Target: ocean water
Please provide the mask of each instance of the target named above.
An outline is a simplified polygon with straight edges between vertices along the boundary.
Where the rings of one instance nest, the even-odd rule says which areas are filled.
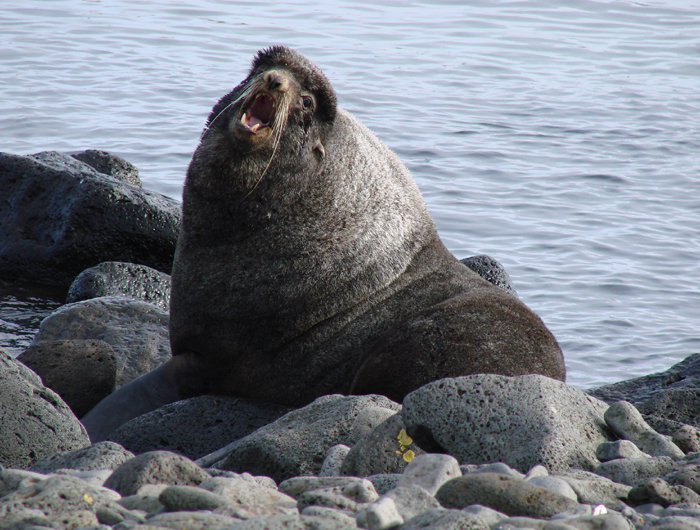
[[[566,356],[569,383],[583,389],[661,370],[700,350],[700,1],[638,1],[544,0],[417,3],[381,0],[371,2],[281,1],[274,2],[176,1],[28,0],[0,8],[0,151],[21,154],[50,150],[72,152],[94,147],[115,153],[138,165],[145,187],[179,199],[186,168],[212,104],[244,78],[254,52],[273,43],[294,46],[320,65],[334,85],[341,105],[355,114],[403,159],[418,182],[446,245],[459,258],[484,252],[504,263],[522,299],[540,315],[559,340]],[[0,345],[17,355],[27,346],[39,320],[60,304],[62,294],[26,291],[10,283],[0,288]]]

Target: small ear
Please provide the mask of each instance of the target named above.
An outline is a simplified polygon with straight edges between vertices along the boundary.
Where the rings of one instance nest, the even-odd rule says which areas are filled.
[[[325,150],[320,140],[317,140],[315,144],[313,145],[312,150],[313,151],[317,151],[321,158],[325,158]]]

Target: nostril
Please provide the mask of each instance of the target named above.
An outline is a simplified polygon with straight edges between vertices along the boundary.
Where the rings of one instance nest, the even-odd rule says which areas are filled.
[[[266,80],[269,90],[273,90],[277,88],[281,85],[283,81],[281,76],[276,72],[271,72],[266,75]]]

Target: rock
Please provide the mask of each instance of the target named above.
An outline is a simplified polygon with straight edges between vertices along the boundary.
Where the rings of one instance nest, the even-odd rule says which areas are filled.
[[[404,518],[400,515],[393,499],[384,496],[383,498],[362,509],[356,515],[357,526],[363,528],[370,530],[386,530],[397,527],[403,524]]]
[[[675,469],[670,470],[664,475],[661,473],[656,476],[663,476],[664,479],[671,484],[685,486],[700,494],[700,453],[692,453],[682,460],[678,461]]]
[[[538,375],[511,377],[495,375],[472,375],[463,377],[442,379],[428,384],[407,395],[401,412],[408,432],[424,450],[451,454],[463,463],[479,463],[502,462],[524,472],[539,463],[554,473],[572,468],[592,470],[598,463],[594,453],[599,444],[610,439],[603,418],[605,404],[564,383]]]
[[[195,486],[169,486],[160,494],[159,499],[160,503],[164,506],[167,511],[185,511],[214,510],[222,506],[227,504],[227,500],[222,496]]]
[[[350,450],[349,446],[342,444],[337,444],[329,449],[318,475],[321,476],[340,476],[342,464]]]
[[[672,442],[652,429],[644,420],[638,410],[629,402],[621,401],[613,404],[606,410],[604,418],[613,433],[622,438],[632,441],[642,451],[652,456],[668,456],[674,458],[684,457],[684,453]]]
[[[400,414],[394,414],[369,432],[356,443],[345,458],[341,467],[342,475],[361,476],[390,473],[401,473],[415,456],[426,453],[416,445],[411,437],[406,433],[405,424]]]
[[[79,525],[97,524],[97,519],[94,515],[94,511],[120,498],[119,494],[105,488],[92,486],[77,478],[69,476],[53,475],[34,483],[23,486],[16,491],[7,495],[0,500],[0,520],[4,526],[12,517],[28,511],[45,516],[48,520],[54,523],[60,523],[62,528],[73,528]]]
[[[430,494],[419,486],[414,485],[406,487],[396,487],[380,497],[377,502],[385,498],[391,498],[394,502],[399,513],[404,520],[408,520],[430,509],[439,508],[440,504],[433,495]]]
[[[181,454],[191,459],[197,459],[209,454],[241,438],[274,421],[289,411],[288,407],[227,397],[211,396],[199,396],[166,405],[152,412],[142,415],[127,422],[109,435],[108,439],[117,442],[136,454],[157,450],[166,450]]]
[[[305,508],[301,514],[305,516],[314,516],[320,518],[330,519],[329,523],[335,523],[342,528],[357,528],[355,518],[348,515],[341,511],[330,508],[318,506],[310,506]]]
[[[111,346],[116,356],[117,364],[116,382],[118,388],[157,367],[170,357],[170,350],[168,328],[169,315],[152,304],[119,297],[103,297],[63,306],[42,321],[39,331],[35,337],[32,346],[48,341],[63,340],[102,340]]]
[[[557,518],[547,523],[543,526],[543,530],[562,530],[566,529],[589,530],[632,530],[632,526],[627,519],[618,513],[612,512],[598,515],[577,516],[566,518]]]
[[[279,484],[279,491],[296,499],[298,499],[304,492],[320,489],[338,487],[342,488],[358,480],[358,477],[327,477],[305,476],[300,476],[288,479]]]
[[[400,479],[402,475],[398,474],[387,473],[385,474],[377,474],[368,476],[367,479],[374,485],[375,489],[380,496],[386,493],[397,486]]]
[[[525,516],[539,518],[548,518],[555,514],[578,506],[578,502],[523,480],[495,473],[474,473],[453,479],[444,484],[436,494],[436,498],[443,507],[460,509],[470,505],[477,504],[489,507],[512,516]]]
[[[240,520],[227,515],[201,511],[177,511],[179,512],[161,513],[149,518],[143,530],[160,530],[163,528],[169,528],[174,530],[178,530],[182,529],[191,530],[227,529],[240,522]]]
[[[420,486],[431,495],[435,495],[441,486],[447,481],[457,477],[462,476],[458,461],[453,457],[449,455],[435,454],[424,454],[416,457],[408,464],[398,483],[398,487]]]
[[[615,482],[632,486],[643,483],[650,478],[659,477],[665,475],[670,472],[675,468],[675,462],[669,457],[665,456],[636,459],[619,459],[601,463],[594,471],[597,474],[609,478]]]
[[[232,509],[226,509],[225,514],[242,518],[249,518],[264,515],[274,515],[288,513],[296,513],[297,501],[293,498],[279,491],[275,487],[263,486],[248,474],[236,477],[213,477],[201,483],[199,488],[216,494],[227,501],[227,505]],[[217,513],[224,513],[220,509]]]
[[[396,410],[382,407],[368,407],[360,412],[356,418],[351,429],[350,438],[352,446],[361,440],[364,436],[381,424],[389,418],[396,415]]]
[[[542,487],[558,494],[578,502],[578,498],[576,493],[566,481],[555,476],[537,476],[526,479],[530,483]]]
[[[642,414],[660,417],[665,419],[683,424],[687,424],[697,428],[700,427],[700,388],[669,388],[655,394],[638,405],[638,409]]]
[[[640,406],[644,402],[656,395],[672,389],[700,389],[700,353],[690,356],[663,372],[627,380],[586,391],[590,395],[611,404],[618,401],[627,401],[636,406]]]
[[[354,482],[352,482],[342,488],[343,495],[344,495],[354,500],[359,503],[367,503],[376,501],[379,497],[371,481],[364,479],[359,479]]]
[[[652,478],[643,483],[636,486],[631,489],[628,495],[628,503],[633,506],[642,504],[651,503],[659,504],[665,507],[670,505],[684,503],[700,503],[700,495],[685,486],[678,485],[672,486],[665,481],[659,478]]]
[[[604,505],[612,509],[619,510],[626,508],[625,501],[630,490],[631,486],[614,482],[607,478],[589,472],[581,471],[576,471],[566,475],[559,475],[558,478],[566,481],[576,494],[579,503],[593,505]]]
[[[125,496],[136,494],[141,486],[148,484],[188,485],[198,485],[211,477],[208,473],[200,468],[192,461],[174,453],[163,451],[154,451],[137,456],[129,460],[117,468],[103,486],[114,490]]]
[[[40,459],[59,451],[68,451],[84,447],[90,444],[86,431],[69,408],[57,394],[43,385],[39,376],[21,363],[0,349],[0,408],[2,419],[2,427],[0,431],[0,464],[8,467],[19,468],[27,468]]]
[[[596,449],[596,457],[602,462],[623,458],[644,458],[650,456],[643,452],[632,442],[628,440],[618,440],[614,441],[601,443]]]
[[[520,479],[525,478],[525,475],[505,464],[501,462],[495,462],[495,463],[476,465],[467,465],[460,468],[463,474],[472,473],[496,473],[505,475]],[[533,466],[533,468],[538,467],[545,469],[544,466]]]
[[[78,469],[60,468],[55,471],[55,474],[69,475],[80,479],[91,485],[102,487],[107,479],[112,473],[113,469],[76,470]]]
[[[48,284],[68,286],[81,271],[105,261],[123,261],[143,264],[164,272],[170,272],[180,225],[181,211],[179,203],[165,196],[144,190],[97,171],[93,167],[70,156],[53,151],[26,156],[0,153],[0,187],[3,191],[3,200],[0,204],[0,276]]]
[[[121,181],[138,187],[142,186],[138,170],[135,166],[122,158],[104,151],[90,149],[81,152],[69,154],[74,158],[89,165],[99,173],[107,175]]]
[[[302,475],[317,475],[329,448],[339,443],[348,444],[351,428],[358,413],[365,408],[378,406],[398,409],[399,405],[384,397],[375,395],[357,396],[328,395],[319,398],[305,407],[292,411],[274,422],[259,429],[253,433],[234,442],[224,450],[229,454],[212,467],[240,472],[246,471],[256,474],[268,476],[279,482],[291,477]]]
[[[100,442],[84,448],[66,452],[59,452],[35,462],[30,469],[37,472],[46,474],[53,473],[60,469],[89,470],[114,470],[135,456],[118,444],[111,442]]]
[[[547,470],[544,466],[540,465],[535,465],[531,469],[527,471],[523,478],[526,480],[530,480],[531,478],[540,477],[545,477],[550,475]]]
[[[18,469],[5,469],[0,466],[0,498],[21,488],[25,488],[40,481],[46,479],[45,475],[39,473]]]
[[[310,506],[318,506],[331,508],[342,511],[351,516],[361,508],[361,503],[351,498],[343,493],[343,488],[339,487],[316,489],[305,492],[299,496],[297,506],[299,512]]]
[[[503,266],[496,260],[487,255],[478,255],[470,257],[464,258],[459,261],[491,283],[505,290],[514,296],[518,296],[516,291],[512,284],[510,277]]]
[[[301,515],[278,515],[276,516],[254,518],[237,524],[234,530],[347,530],[356,530],[356,525],[345,522],[350,520],[347,518],[342,519],[338,517],[333,518],[325,517]]]
[[[686,453],[696,452],[700,451],[700,430],[689,425],[684,425],[673,434],[672,440],[680,449]]]
[[[151,303],[157,306],[164,311],[169,311],[170,295],[170,275],[146,266],[131,263],[113,262],[104,262],[81,272],[71,284],[66,299],[66,304],[106,296],[120,296]]]
[[[416,516],[407,521],[401,526],[401,530],[490,530],[491,524],[480,515],[461,510],[438,508],[434,508]]]
[[[116,381],[117,361],[112,347],[103,340],[65,340],[47,341],[31,346],[16,359],[32,369],[41,377],[44,384],[58,394],[79,418],[86,414],[100,401],[116,389]]]

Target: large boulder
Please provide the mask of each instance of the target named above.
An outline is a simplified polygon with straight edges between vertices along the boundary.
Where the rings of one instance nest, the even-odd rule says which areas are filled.
[[[39,331],[35,337],[32,346],[48,341],[65,340],[87,340],[94,339],[103,341],[111,346],[116,357],[116,384],[118,388],[159,366],[170,358],[170,349],[168,329],[169,314],[152,304],[121,297],[102,297],[63,306],[42,321]]]
[[[553,473],[574,468],[592,470],[599,464],[595,450],[600,443],[611,440],[611,436],[604,420],[607,405],[564,383],[539,375],[529,375],[514,377],[484,374],[438,380],[418,389],[406,396],[401,413],[408,433],[426,451],[448,453],[464,464],[502,462],[523,472],[540,463]]]
[[[377,395],[355,396],[328,395],[319,398],[305,407],[292,411],[274,422],[235,442],[220,452],[220,460],[213,466],[220,469],[269,476],[278,482],[300,475],[317,475],[330,448],[338,444],[349,444],[352,436],[352,428],[358,415],[362,410],[372,407],[381,407],[398,410],[401,406],[385,397]]]
[[[116,389],[117,361],[112,347],[104,341],[94,340],[62,340],[41,342],[28,348],[17,359],[37,373],[42,379],[43,383],[61,396],[79,419],[104,398]]]
[[[105,262],[81,272],[72,283],[68,292],[66,303],[71,303],[106,296],[121,296],[151,303],[158,306],[164,311],[169,311],[171,282],[169,275],[146,266],[131,263],[117,262]]]
[[[109,435],[108,439],[117,442],[127,449],[137,454],[158,450],[166,450],[181,454],[194,460],[211,453],[235,441],[276,420],[291,409],[279,405],[260,403],[227,397],[211,396],[201,396],[172,403],[131,420]]]
[[[0,349],[0,441],[0,465],[13,468],[27,468],[39,459],[60,451],[68,451],[81,448],[90,444],[86,431],[68,407],[58,395],[43,385],[40,378],[35,373]]]
[[[91,165],[72,156],[54,152],[45,152],[27,156],[0,153],[0,187],[3,191],[3,199],[0,203],[0,277],[22,279],[39,283],[68,286],[81,271],[105,261],[123,261],[143,264],[164,272],[170,272],[180,226],[181,210],[179,203],[169,198],[118,179],[113,174],[130,181],[129,171],[121,172],[108,162],[107,169],[101,167],[98,159]],[[96,166],[112,174],[97,171]]]

